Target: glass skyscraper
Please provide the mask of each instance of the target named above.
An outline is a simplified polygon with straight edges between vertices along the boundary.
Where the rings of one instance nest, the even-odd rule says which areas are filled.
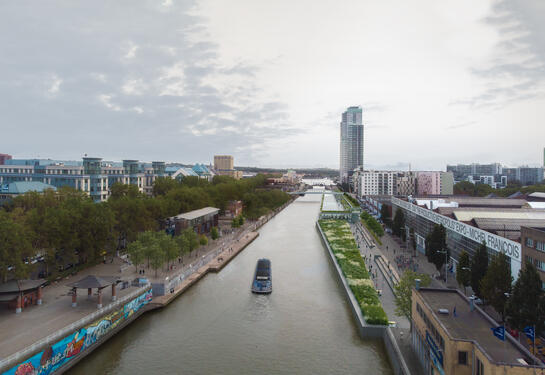
[[[362,107],[349,107],[342,115],[342,120],[340,126],[340,179],[341,183],[348,183],[350,177],[355,169],[359,167],[363,168],[364,160],[364,128],[362,122]]]

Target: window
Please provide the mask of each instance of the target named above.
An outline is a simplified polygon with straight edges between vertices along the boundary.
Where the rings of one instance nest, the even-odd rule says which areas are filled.
[[[545,252],[545,244],[544,242],[536,241],[536,249],[540,251]]]
[[[458,354],[458,363],[463,365],[467,365],[467,352],[465,351],[459,351]]]
[[[476,364],[476,375],[484,375],[484,366],[482,362],[477,357]]]
[[[526,238],[526,246],[531,247],[535,246],[533,244],[533,239],[531,238]]]

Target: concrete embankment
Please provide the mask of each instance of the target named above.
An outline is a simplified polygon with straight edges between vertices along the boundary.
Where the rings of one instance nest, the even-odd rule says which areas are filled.
[[[320,235],[323,244],[334,266],[336,273],[349,302],[349,305],[354,316],[359,333],[362,338],[369,339],[382,339],[391,364],[395,374],[406,375],[410,375],[411,373],[407,365],[390,327],[375,325],[370,325],[366,323],[358,303],[350,288],[348,283],[343,273],[327,240],[325,235],[320,227],[318,222],[316,222],[316,228]]]

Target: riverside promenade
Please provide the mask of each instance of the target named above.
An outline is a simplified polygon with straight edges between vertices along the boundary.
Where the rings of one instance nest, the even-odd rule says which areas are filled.
[[[164,306],[181,294],[209,272],[217,272],[258,236],[256,230],[266,223],[292,201],[256,221],[249,221],[242,227],[216,240],[187,256],[175,267],[164,267],[156,273],[148,270],[145,275],[139,274],[135,266],[126,260],[117,257],[52,283],[43,289],[43,305],[26,307],[19,315],[8,309],[0,309],[0,362],[11,355],[29,347],[41,340],[60,331],[85,318],[97,313],[97,295],[92,295],[88,298],[87,293],[78,295],[76,308],[71,306],[72,299],[69,293],[71,289],[68,285],[88,275],[105,276],[117,276],[122,280],[129,281],[139,277],[145,277],[152,282],[159,280],[172,279],[183,273],[186,279],[174,292],[164,296],[154,297],[152,301],[146,308],[150,309]],[[111,288],[105,288],[102,293],[103,309],[106,310],[140,288],[131,286],[125,289],[117,288],[117,302],[112,301]]]

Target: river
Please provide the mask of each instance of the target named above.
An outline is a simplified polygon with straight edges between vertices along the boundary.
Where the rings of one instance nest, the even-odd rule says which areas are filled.
[[[332,374],[392,374],[382,342],[361,340],[342,290],[314,226],[319,211],[321,195],[307,195],[296,200],[261,229],[260,236],[218,274],[210,274],[165,308],[145,314],[107,342],[70,370],[70,374]],[[249,292],[256,262],[261,257],[272,259],[273,293],[269,295],[255,295]]]

